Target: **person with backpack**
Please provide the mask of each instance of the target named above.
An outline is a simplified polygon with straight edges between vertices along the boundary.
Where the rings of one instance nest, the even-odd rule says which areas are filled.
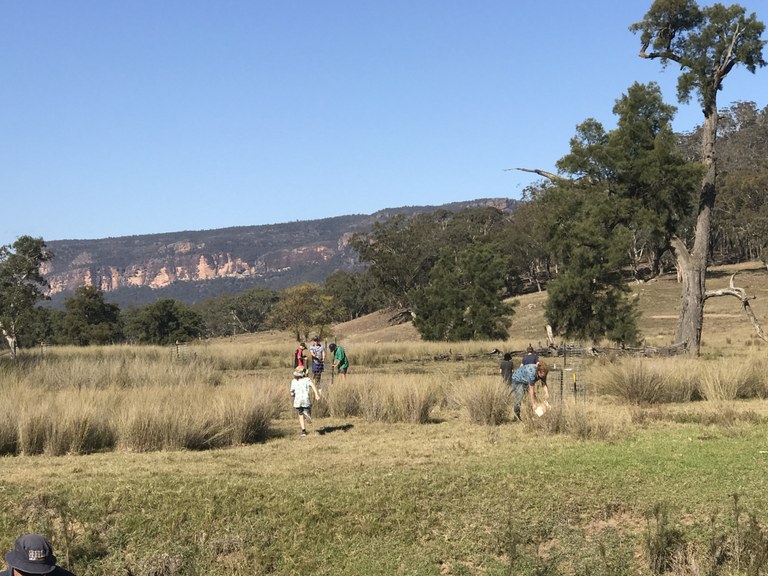
[[[535,364],[539,361],[539,357],[535,352],[533,347],[529,344],[526,351],[525,355],[522,357],[522,361],[521,365],[530,364]]]

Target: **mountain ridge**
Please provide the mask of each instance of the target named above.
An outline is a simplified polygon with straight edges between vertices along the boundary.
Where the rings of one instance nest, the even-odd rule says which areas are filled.
[[[383,209],[372,214],[354,214],[311,220],[300,220],[282,223],[113,237],[87,240],[57,240],[46,242],[54,257],[41,270],[50,286],[48,294],[54,307],[62,307],[64,299],[81,286],[96,286],[104,292],[106,300],[124,306],[140,306],[163,297],[174,298],[189,304],[226,293],[232,293],[258,286],[279,289],[303,282],[322,282],[336,270],[357,271],[364,269],[348,242],[353,234],[370,230],[373,225],[401,214],[410,217],[416,214],[440,210],[457,211],[465,208],[492,206],[510,213],[519,201],[507,198],[483,198],[434,206],[407,206]]]

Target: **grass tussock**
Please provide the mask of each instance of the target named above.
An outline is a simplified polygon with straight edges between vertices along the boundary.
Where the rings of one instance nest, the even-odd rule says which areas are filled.
[[[589,381],[593,383],[593,392],[619,398],[628,403],[636,405],[687,402],[699,400],[720,401],[768,397],[768,360],[761,355],[751,355],[745,358],[692,359],[685,357],[661,358],[622,358],[609,363],[594,364],[589,370]]]
[[[131,452],[166,450],[200,450],[258,442],[270,437],[270,423],[291,411],[286,374],[291,348],[283,355],[279,346],[261,348],[222,342],[191,347],[193,352],[150,347],[61,348],[23,357],[15,367],[4,363],[0,372],[0,398],[6,410],[0,421],[0,454],[83,454],[116,449]],[[487,354],[488,343],[462,344],[454,349],[441,343],[395,343],[384,345],[360,345],[354,356],[364,363],[353,365],[348,379],[331,382],[325,373],[323,399],[315,404],[314,414],[321,418],[362,418],[369,422],[423,423],[432,421],[434,410],[458,410],[472,423],[497,426],[510,422],[512,395],[498,377],[498,358]],[[715,402],[768,397],[768,360],[758,353],[740,359],[638,358],[603,357],[571,364],[575,381],[589,398],[617,398],[639,409],[609,410],[570,396],[570,382],[552,383],[549,393],[562,395],[544,419],[529,417],[525,424],[532,432],[569,435],[582,439],[613,439],[633,426],[686,417],[678,411],[663,412],[668,403],[689,403],[695,399]],[[237,358],[268,357],[279,368],[250,368],[265,365],[261,359],[238,364]],[[717,421],[728,426],[727,411],[715,412]],[[660,407],[658,414],[647,410],[647,406]],[[740,411],[734,421],[745,422]]]
[[[397,422],[422,424],[430,421],[432,410],[438,405],[442,398],[440,379],[435,376],[411,376],[398,377],[383,375],[358,375],[344,380],[338,379],[331,385],[326,384],[323,390],[324,398],[315,406],[315,414],[322,416],[326,414],[336,418],[361,417],[370,422]]]
[[[93,370],[85,370],[88,360],[82,353],[71,357],[57,356],[29,362],[0,374],[0,403],[5,407],[0,422],[0,454],[39,455],[85,454],[116,449],[131,452],[186,449],[199,450],[263,441],[269,436],[272,421],[285,410],[285,400],[280,390],[269,381],[244,381],[223,385],[224,379],[209,362],[197,361],[181,364],[164,357],[153,364],[139,354],[131,355],[120,349],[114,355],[93,354]]]
[[[622,410],[617,410],[607,406],[597,406],[578,400],[571,399],[561,402],[557,400],[542,418],[529,414],[523,421],[527,432],[535,434],[564,435],[570,436],[580,440],[593,440],[610,441],[620,437],[628,435],[631,429],[629,416]]]
[[[451,403],[465,413],[469,421],[477,424],[490,425],[498,425],[509,421],[513,402],[513,396],[511,388],[503,383],[500,378],[471,378],[466,377],[458,379],[452,386],[450,392]]]
[[[431,410],[440,402],[440,382],[439,377],[434,376],[411,378],[401,378],[390,376],[384,376],[375,380],[375,385],[356,381],[360,403],[361,416],[370,422],[399,422],[423,424],[429,421]]]

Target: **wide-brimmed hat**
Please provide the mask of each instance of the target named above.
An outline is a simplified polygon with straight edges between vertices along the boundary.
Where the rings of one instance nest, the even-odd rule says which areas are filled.
[[[35,534],[28,534],[18,538],[15,542],[14,549],[5,555],[5,561],[11,567],[23,572],[31,574],[48,574],[56,569],[57,560],[53,553],[52,545],[45,537]]]
[[[304,369],[296,368],[293,373],[293,376],[298,377],[302,377],[305,375],[305,371]]]

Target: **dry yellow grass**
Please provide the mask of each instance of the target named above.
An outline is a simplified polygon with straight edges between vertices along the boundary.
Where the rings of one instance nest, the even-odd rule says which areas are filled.
[[[40,456],[2,457],[3,540],[8,547],[19,532],[34,529],[51,534],[62,557],[75,572],[97,576],[128,573],[177,576],[205,571],[214,575],[275,574],[568,574],[649,573],[643,548],[648,512],[660,502],[669,503],[673,525],[691,546],[706,542],[713,528],[727,540],[733,533],[717,515],[738,491],[744,509],[765,518],[763,451],[768,404],[764,399],[741,400],[726,388],[715,401],[716,384],[735,376],[747,386],[766,385],[765,345],[756,343],[735,299],[707,303],[704,358],[637,359],[644,370],[625,369],[629,375],[662,374],[666,386],[693,386],[711,378],[713,400],[646,405],[627,401],[600,387],[625,360],[605,356],[584,362],[579,375],[590,383],[587,396],[556,401],[546,418],[530,418],[525,407],[523,423],[505,422],[505,389],[499,388],[498,359],[489,349],[518,350],[544,340],[543,293],[521,297],[509,341],[453,344],[421,342],[410,325],[389,326],[385,313],[336,327],[336,334],[353,359],[347,383],[324,376],[330,395],[318,404],[308,438],[300,438],[288,391],[294,342],[289,334],[275,332],[191,345],[180,360],[166,349],[116,348],[50,350],[51,365],[61,368],[55,374],[31,371],[23,378],[0,372],[0,432],[11,415],[35,411],[19,400],[19,389],[35,386],[53,403],[37,407],[48,414],[58,409],[62,424]],[[666,278],[640,286],[641,328],[658,344],[671,341],[680,286]],[[54,458],[55,453],[73,452],[99,418],[117,412],[142,444],[130,450]],[[246,445],[248,431],[232,428],[251,419],[243,411],[258,403],[276,407],[267,441]],[[763,302],[766,273],[756,269],[742,278],[759,297],[753,303],[757,316],[768,323]],[[48,423],[29,418],[29,441],[34,449],[37,433],[51,433]],[[175,448],[214,446],[229,433],[236,439],[228,449],[196,451]],[[212,436],[205,422],[224,423]],[[688,564],[710,559],[700,552]],[[127,432],[118,426],[116,447]],[[751,368],[732,371],[732,361]],[[142,415],[152,420],[142,433]],[[136,453],[161,445],[163,451]],[[91,362],[101,375],[87,369]]]

